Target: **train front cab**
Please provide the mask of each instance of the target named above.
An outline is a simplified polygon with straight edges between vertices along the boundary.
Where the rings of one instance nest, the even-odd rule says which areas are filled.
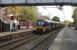
[[[36,27],[36,32],[41,33],[46,33],[46,32],[48,29],[48,23],[44,22],[45,23],[39,24],[37,22]]]
[[[43,27],[37,26],[36,28],[36,32],[39,33],[44,33],[45,32],[45,28]]]

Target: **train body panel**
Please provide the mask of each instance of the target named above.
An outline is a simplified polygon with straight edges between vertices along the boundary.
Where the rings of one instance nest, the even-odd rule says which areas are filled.
[[[56,29],[60,27],[60,23],[58,22],[56,22],[48,20],[38,19],[36,22],[36,32],[42,32],[40,33],[44,32],[42,33],[53,30],[54,29]]]

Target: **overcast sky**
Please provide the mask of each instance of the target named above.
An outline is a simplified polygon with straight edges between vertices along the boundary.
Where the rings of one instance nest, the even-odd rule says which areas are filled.
[[[69,21],[73,21],[72,17],[71,17],[73,12],[73,8],[70,6],[63,6],[63,10],[61,11],[57,8],[55,7],[57,6],[36,6],[38,7],[38,11],[43,15],[47,15],[52,19],[54,16],[58,16],[60,19],[60,21],[69,20]],[[45,7],[47,8],[44,8]]]

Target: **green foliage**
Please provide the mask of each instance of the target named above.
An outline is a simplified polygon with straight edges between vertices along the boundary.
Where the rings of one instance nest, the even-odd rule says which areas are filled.
[[[64,21],[65,26],[68,26],[71,22],[67,20]]]
[[[21,12],[21,16],[23,16],[19,18],[23,19],[22,18],[25,20],[30,20],[35,21],[37,16],[37,8],[36,7],[26,6],[28,7],[23,7],[23,11]]]
[[[22,6],[10,6],[12,7],[7,7],[7,13],[10,14],[16,15],[20,15],[20,14],[22,10]]]
[[[8,7],[8,13],[14,14],[15,15],[19,15],[19,20],[29,20],[36,21],[37,13],[37,8],[34,6],[16,6],[12,7]]]
[[[60,22],[60,21],[59,17],[55,16],[52,18],[52,21]]]
[[[73,12],[73,15],[72,16],[74,20],[74,24],[77,24],[77,8],[75,8]]]

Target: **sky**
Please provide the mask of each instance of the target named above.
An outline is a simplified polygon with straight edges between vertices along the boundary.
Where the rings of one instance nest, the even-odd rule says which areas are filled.
[[[46,15],[50,17],[51,20],[54,16],[58,16],[59,17],[61,22],[64,22],[62,21],[67,20],[73,22],[72,15],[73,11],[73,7],[71,6],[65,6],[61,7],[63,8],[62,12],[61,10],[57,8],[59,6],[37,6],[39,13],[43,14],[41,15]]]

